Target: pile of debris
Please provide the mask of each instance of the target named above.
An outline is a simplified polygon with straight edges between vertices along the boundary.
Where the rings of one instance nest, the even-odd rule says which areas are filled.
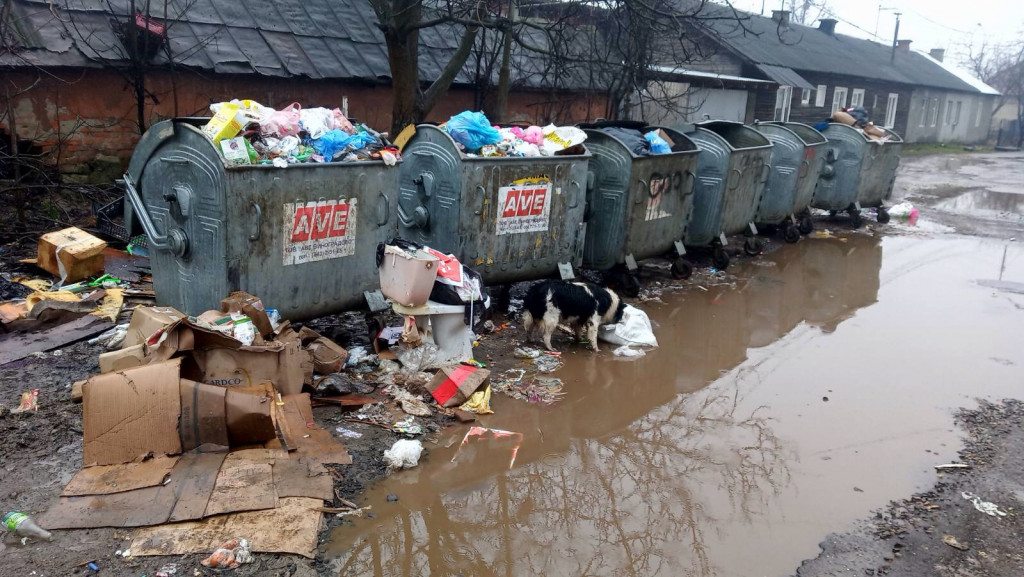
[[[840,123],[853,127],[870,139],[880,143],[884,143],[890,141],[891,137],[885,130],[878,127],[870,121],[868,113],[865,108],[858,106],[838,110],[829,118],[833,122]]]

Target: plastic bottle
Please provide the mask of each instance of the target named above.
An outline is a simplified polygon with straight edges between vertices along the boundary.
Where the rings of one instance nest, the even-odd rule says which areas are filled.
[[[53,538],[51,533],[39,527],[29,516],[17,511],[12,511],[3,516],[0,524],[4,529],[21,537],[27,537],[52,541]]]

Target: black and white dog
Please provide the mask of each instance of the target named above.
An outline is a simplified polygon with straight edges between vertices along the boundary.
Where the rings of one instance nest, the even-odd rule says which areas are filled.
[[[554,350],[551,343],[551,338],[559,323],[566,322],[575,329],[577,337],[588,339],[594,351],[598,351],[597,337],[599,324],[619,323],[622,318],[625,304],[614,291],[591,283],[550,280],[537,283],[530,287],[525,295],[523,319],[528,340],[536,331],[541,333],[543,342],[547,350]]]

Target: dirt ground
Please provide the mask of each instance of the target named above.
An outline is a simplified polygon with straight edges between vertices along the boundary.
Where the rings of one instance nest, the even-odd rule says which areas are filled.
[[[1024,560],[1018,552],[1021,528],[1013,506],[1024,498],[1021,476],[1024,465],[1018,449],[1024,441],[1024,406],[1016,400],[959,413],[958,420],[969,438],[960,458],[973,468],[964,472],[944,472],[930,491],[899,501],[847,533],[829,536],[823,543],[821,556],[803,563],[795,572],[803,577],[831,575],[932,575],[967,576],[1024,574]],[[82,342],[0,367],[0,404],[10,407],[23,389],[40,388],[40,411],[21,415],[0,413],[0,514],[13,509],[36,515],[46,510],[81,464],[82,405],[70,401],[70,384],[97,372],[98,347]],[[152,576],[167,563],[176,563],[178,575],[211,575],[216,572],[199,566],[200,555],[172,558],[115,556],[129,543],[129,530],[98,529],[56,532],[53,543],[29,542],[25,544],[5,533],[0,552],[0,575],[83,575],[91,573],[83,564],[94,561],[106,576]],[[996,175],[1008,163],[1024,163],[1024,156],[959,155],[923,157],[903,162],[899,197],[930,208],[939,226],[955,227],[958,232],[1007,238],[1024,234],[1024,219],[1013,217],[1013,211],[977,212],[968,217],[943,203],[970,191],[982,196],[1001,193],[981,185],[960,170],[966,164]],[[342,468],[335,495],[359,503],[362,492],[387,474],[381,453],[401,436],[387,428],[349,421],[361,410],[324,407],[313,410],[318,423],[331,432],[340,426],[362,434],[362,438],[343,438],[354,464]],[[516,306],[523,287],[513,290],[511,315],[492,318],[496,326],[510,326],[482,337],[476,356],[498,372],[515,364],[512,351],[521,334],[517,328]],[[332,575],[322,554],[314,560],[288,555],[257,554],[255,562],[232,572],[236,575]],[[314,320],[309,324],[346,347],[368,345],[366,320],[360,312]],[[26,234],[9,237],[0,249],[0,274],[32,273],[16,261],[34,252],[34,236]],[[681,284],[668,276],[668,262],[657,262],[645,272],[645,292],[639,299],[656,298],[660,285]],[[982,513],[960,495],[966,490],[998,505],[1010,514],[997,518]],[[695,254],[699,266],[689,285],[697,286],[709,276],[707,257]],[[328,514],[319,540],[324,544],[332,527],[349,522]],[[844,224],[819,214],[817,228],[839,228]],[[970,547],[965,552],[942,543],[945,534]],[[897,224],[884,230],[886,234],[916,234]],[[429,432],[423,440],[428,452],[437,437]],[[766,253],[781,247],[781,239],[773,239],[766,247]],[[454,421],[446,416],[433,421],[439,428]],[[363,378],[375,383],[381,376],[367,372]],[[374,395],[382,398],[379,385]]]

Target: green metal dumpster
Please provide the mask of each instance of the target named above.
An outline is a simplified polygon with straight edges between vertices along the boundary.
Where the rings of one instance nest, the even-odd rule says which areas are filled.
[[[589,152],[575,155],[531,157],[480,157],[463,153],[444,129],[424,124],[416,127],[416,133],[404,147],[398,187],[398,223],[400,236],[452,255],[478,270],[486,283],[497,285],[545,277],[559,272],[564,277],[572,277],[572,268],[581,265],[584,240],[584,212]]]
[[[857,201],[861,207],[877,207],[877,221],[882,224],[889,222],[889,216],[884,206],[883,201],[891,197],[892,192],[900,159],[903,141],[901,137],[891,130],[883,129],[885,133],[885,141],[870,140],[870,163],[866,164],[858,192]]]
[[[871,165],[871,153],[875,150],[868,144],[872,141],[861,132],[851,126],[838,123],[829,123],[827,127],[821,131],[828,141],[825,152],[825,163],[815,191],[811,207],[830,211],[834,215],[842,210],[848,212],[852,228],[859,228],[862,223],[857,197],[863,174]]]
[[[809,126],[793,122],[756,123],[755,128],[772,141],[771,172],[762,197],[755,220],[756,224],[782,225],[785,240],[792,243],[799,240],[801,232],[808,234],[814,229],[808,210],[823,163],[826,140],[823,135]]]
[[[700,147],[693,214],[687,231],[685,244],[692,246],[711,246],[713,250],[713,263],[719,268],[727,267],[730,259],[725,249],[727,242],[726,236],[746,231],[749,235],[744,244],[744,250],[754,255],[762,249],[756,238],[755,216],[770,170],[772,144],[766,136],[740,122],[722,121],[706,121],[697,124],[694,131],[686,134]]]
[[[297,164],[282,169],[264,165],[227,167],[220,153],[199,128],[209,119],[181,119],[158,122],[145,133],[135,149],[125,178],[126,204],[131,206],[131,220],[139,223],[147,235],[157,303],[172,306],[193,316],[210,309],[219,309],[221,299],[239,289],[259,296],[268,307],[276,308],[284,318],[303,319],[342,311],[362,303],[364,291],[376,290],[379,280],[373,256],[378,243],[394,235],[397,226],[391,215],[395,205],[399,170],[379,161]]]
[[[587,228],[583,256],[583,267],[607,272],[623,265],[629,273],[637,269],[637,260],[663,255],[674,249],[677,257],[672,264],[672,274],[678,278],[688,278],[693,267],[684,257],[683,239],[691,215],[699,149],[687,136],[671,128],[661,128],[675,143],[670,154],[638,155],[621,140],[601,129],[610,127],[636,129],[641,135],[660,128],[646,126],[642,123],[609,122],[579,126],[587,133],[586,147],[592,154],[589,165],[586,218]],[[627,281],[615,284],[623,286],[627,295],[635,295],[639,290],[639,283],[630,273]]]

